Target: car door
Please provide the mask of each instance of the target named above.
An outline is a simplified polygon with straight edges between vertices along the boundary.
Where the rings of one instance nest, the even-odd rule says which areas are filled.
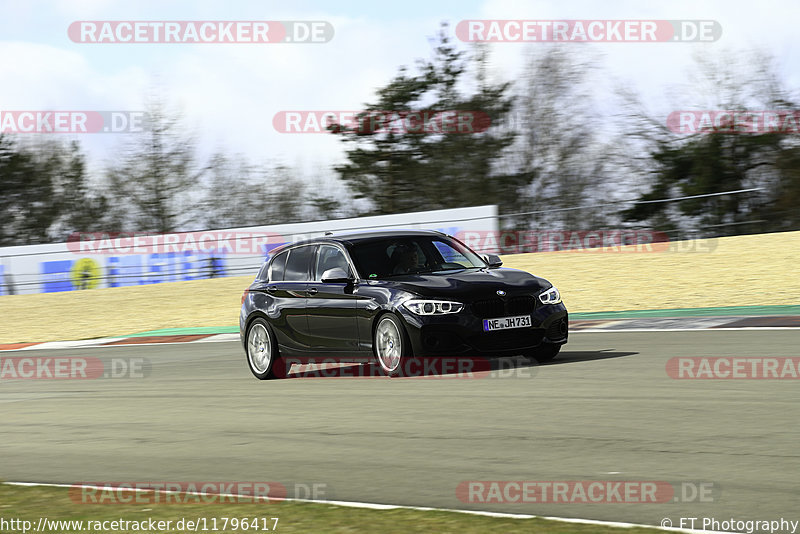
[[[343,250],[335,245],[323,244],[318,247],[314,267],[314,279],[308,286],[308,294],[307,309],[312,348],[318,351],[349,353],[355,353],[359,347],[358,329],[356,319],[356,301],[357,297],[354,293],[354,284],[350,282],[321,282],[322,274],[331,268],[340,268],[352,277],[353,271]]]
[[[307,309],[308,286],[311,276],[311,271],[316,245],[308,245],[293,248],[276,257],[272,264],[269,281],[266,290],[272,298],[274,304],[273,313],[270,314],[279,345],[291,351],[306,351],[310,349]],[[287,253],[285,260],[281,257]]]

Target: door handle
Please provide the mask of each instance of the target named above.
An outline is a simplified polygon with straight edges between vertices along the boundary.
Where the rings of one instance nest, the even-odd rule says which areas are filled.
[[[313,287],[308,289],[308,293],[311,295],[317,294],[318,292],[317,288]]]
[[[267,289],[270,293],[277,291],[277,286],[268,286]]]

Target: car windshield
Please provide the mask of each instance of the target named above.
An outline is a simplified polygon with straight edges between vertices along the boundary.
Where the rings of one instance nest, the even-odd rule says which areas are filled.
[[[475,253],[458,242],[444,237],[430,236],[409,236],[386,238],[356,243],[351,248],[351,255],[360,274],[368,279],[384,278],[411,274],[428,273],[486,267],[485,262]]]

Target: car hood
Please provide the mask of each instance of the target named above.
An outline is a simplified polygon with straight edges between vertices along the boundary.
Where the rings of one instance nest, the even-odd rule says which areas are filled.
[[[552,285],[546,280],[532,275],[524,271],[507,268],[495,268],[491,269],[468,269],[464,270],[396,276],[376,282],[385,286],[401,289],[427,297],[438,297],[464,301],[471,301],[481,299],[496,298],[498,290],[506,291],[509,296],[524,294],[534,294]]]

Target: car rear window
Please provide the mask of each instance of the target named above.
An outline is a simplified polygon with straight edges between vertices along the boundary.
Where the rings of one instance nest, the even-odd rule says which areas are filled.
[[[314,246],[302,246],[289,251],[289,256],[286,264],[283,281],[308,281],[310,277],[310,268],[314,251]]]
[[[269,262],[265,262],[260,269],[256,277],[256,281],[261,281],[268,280],[268,278]]]
[[[271,264],[270,269],[269,277],[268,277],[270,281],[283,281],[286,262],[288,256],[288,252],[283,252],[274,258]]]

